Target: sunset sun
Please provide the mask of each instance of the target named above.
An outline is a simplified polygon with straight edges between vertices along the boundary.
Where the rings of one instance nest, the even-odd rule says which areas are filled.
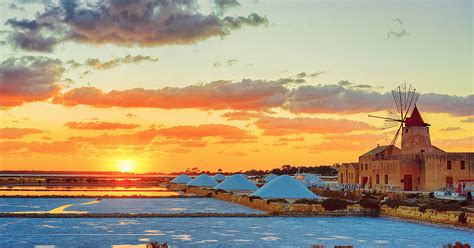
[[[131,160],[127,159],[128,160],[117,160],[117,166],[120,171],[120,172],[124,173],[133,172],[133,171],[137,165],[136,161],[135,160]]]

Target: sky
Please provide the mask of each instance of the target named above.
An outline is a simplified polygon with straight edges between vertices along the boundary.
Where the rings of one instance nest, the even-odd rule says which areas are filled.
[[[235,171],[253,169],[271,169],[285,164],[309,166],[358,161],[358,156],[380,144],[389,144],[397,128],[382,130],[383,122],[367,115],[387,116],[387,111],[396,111],[390,91],[402,84],[412,85],[420,94],[417,105],[430,128],[432,143],[445,151],[474,151],[473,1],[374,1],[207,0],[138,0],[133,2],[117,0],[92,1],[6,0],[0,2],[0,170],[130,170],[136,172],[173,172],[195,167],[205,170]]]

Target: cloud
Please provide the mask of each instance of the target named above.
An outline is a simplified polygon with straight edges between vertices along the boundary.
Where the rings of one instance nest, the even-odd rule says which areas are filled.
[[[146,130],[128,134],[122,134],[116,135],[104,134],[97,136],[83,137],[85,136],[74,136],[69,138],[69,140],[74,142],[81,143],[87,143],[98,146],[103,145],[118,145],[137,146],[141,146],[146,145],[151,143],[152,141],[158,134],[157,130],[153,129],[148,129],[150,130]]]
[[[474,117],[469,117],[467,118],[462,120],[462,122],[473,123],[474,123]]]
[[[76,129],[97,130],[106,130],[125,129],[133,129],[139,127],[139,125],[137,124],[132,124],[113,122],[104,122],[97,121],[93,122],[69,122],[64,125],[72,129]]]
[[[301,141],[305,141],[304,137],[299,137],[295,138],[279,138],[278,141],[281,142],[288,142]]]
[[[187,153],[191,152],[190,150],[181,148],[173,148],[175,149],[170,149],[166,150],[167,152],[172,153]]]
[[[170,139],[166,139],[164,140],[158,141],[154,141],[153,144],[156,145],[178,145],[184,147],[203,147],[207,146],[207,142],[202,140],[188,140]]]
[[[460,127],[446,127],[448,128],[443,128],[439,130],[441,131],[457,131],[464,130]]]
[[[240,3],[236,0],[215,0],[213,1],[216,9],[216,12],[221,15],[226,11],[229,9],[234,8],[240,7]]]
[[[392,20],[398,24],[396,28],[399,31],[393,31],[393,30],[387,33],[387,35],[385,39],[387,40],[397,38],[395,39],[400,39],[406,36],[408,36],[408,32],[404,29],[403,28],[403,23],[401,19],[400,18],[396,18]]]
[[[64,69],[61,65],[61,61],[42,57],[25,56],[17,58],[9,58],[0,64],[0,106],[5,107],[10,107],[22,105],[24,103],[28,102],[43,101],[53,96],[59,92],[61,88],[59,81]]]
[[[78,151],[80,148],[76,143],[68,141],[44,142],[21,142],[5,141],[0,143],[0,153],[13,155],[16,154],[32,153],[53,154],[72,154]]]
[[[383,110],[393,110],[390,107],[395,105],[386,105],[387,101],[392,101],[392,97],[391,93],[382,93],[375,91],[371,88],[363,87],[348,87],[352,84],[346,81],[341,82],[337,85],[316,85],[318,86],[303,85],[291,91],[288,98],[285,108],[294,113],[365,113]],[[447,113],[456,116],[469,116],[474,115],[474,95],[465,96],[465,97],[442,94],[428,93],[420,95],[418,106],[422,106],[423,111],[434,113]]]
[[[227,120],[248,120],[256,118],[260,118],[260,117],[264,116],[264,114],[259,112],[245,111],[235,111],[231,112],[227,112],[221,115],[223,117],[227,118]]]
[[[24,137],[25,136],[33,134],[43,133],[43,131],[39,129],[33,128],[18,128],[10,127],[6,127],[4,128],[0,128],[0,138],[3,139],[19,139]]]
[[[394,38],[396,38],[400,39],[406,36],[408,36],[408,33],[404,30],[403,30],[399,32],[392,31],[388,32],[387,35],[386,40]]]
[[[6,23],[13,28],[11,38],[17,46],[24,49],[45,52],[51,52],[56,45],[66,41],[72,41],[93,44],[114,44],[124,46],[138,45],[143,46],[154,46],[184,44],[191,44],[214,37],[225,37],[233,31],[247,26],[254,27],[268,24],[267,18],[254,13],[244,16],[224,16],[220,13],[203,14],[199,12],[199,6],[196,0],[178,0],[174,1],[160,0],[147,0],[125,1],[110,0],[91,2],[85,2],[74,0],[62,1],[57,4],[47,4],[43,13],[38,13],[34,20],[27,20],[9,19]],[[216,1],[217,6],[221,9],[236,5],[236,1],[223,1]]]
[[[207,125],[191,126],[179,126],[157,129],[151,129],[125,134],[104,134],[96,136],[74,136],[67,139],[78,144],[86,144],[97,147],[126,146],[143,147],[149,145],[178,145],[182,147],[203,147],[207,145],[207,142],[201,139],[208,138],[216,138],[222,141],[236,142],[241,141],[253,141],[256,137],[243,130],[236,127],[222,124],[205,124]]]
[[[154,90],[149,90],[141,88],[137,88],[128,90],[114,90],[106,93],[99,89],[92,87],[85,87],[73,89],[61,95],[56,96],[53,100],[54,103],[61,104],[68,106],[83,105],[88,105],[98,107],[109,107],[113,106],[122,107],[143,107],[169,109],[196,108],[207,110],[212,109],[258,110],[267,110],[271,108],[281,106],[285,101],[289,90],[282,85],[280,81],[269,81],[245,79],[239,82],[221,81],[216,81],[206,84],[188,86],[182,88],[174,87],[170,87]]]
[[[370,149],[375,147],[378,141],[383,140],[386,136],[379,134],[375,134],[366,133],[362,134],[341,134],[329,135],[325,136],[325,141],[308,147],[308,150],[312,152],[331,151],[357,151],[362,153]]]
[[[388,94],[381,94],[377,92],[373,92],[346,88],[340,85],[321,85],[315,86],[303,85],[293,90],[290,94],[286,108],[292,112],[297,113],[352,113],[369,112],[374,111],[388,99],[392,96]],[[347,85],[344,80],[344,85]]]
[[[427,94],[422,94],[419,99],[419,106],[421,106],[423,111],[435,113],[448,113],[455,116],[474,116],[474,95],[470,95],[463,97],[444,94],[429,93]]]
[[[221,62],[217,61],[212,65],[215,67],[227,66],[228,67],[232,66],[237,63],[238,63],[238,60],[234,59],[230,59],[224,62]]]
[[[436,140],[432,142],[432,143],[438,147],[439,147],[444,150],[458,150],[456,151],[462,150],[471,151],[474,146],[474,136],[469,136],[469,137],[457,139],[448,139]]]
[[[137,55],[136,56],[126,55],[125,57],[117,58],[107,61],[102,61],[98,59],[92,58],[87,59],[84,63],[83,65],[91,67],[98,70],[105,70],[113,68],[119,66],[123,64],[134,64],[146,61],[153,62],[159,61],[158,60],[158,58],[153,58],[149,56]]]
[[[255,122],[256,126],[264,131],[263,134],[273,136],[280,136],[292,134],[313,133],[320,133],[324,134],[329,133],[342,133],[363,130],[372,130],[375,128],[363,122],[343,119],[331,119],[309,118],[288,118],[266,117],[262,117]]]
[[[302,72],[296,75],[295,76],[295,77],[300,78],[314,78],[326,73],[327,72],[322,71],[318,71],[320,72],[310,73]]]
[[[220,138],[224,140],[249,140],[257,138],[246,131],[238,128],[238,127],[221,124],[204,124],[206,125],[192,126],[177,126],[158,130],[159,135],[166,138],[186,140],[189,139],[201,139],[207,137],[213,137]]]

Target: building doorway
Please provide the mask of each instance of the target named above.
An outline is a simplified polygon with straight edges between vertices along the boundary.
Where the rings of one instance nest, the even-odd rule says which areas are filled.
[[[361,185],[362,183],[362,188],[366,188],[365,187],[368,181],[368,177],[362,177],[362,181]]]
[[[404,186],[404,191],[412,191],[412,175],[404,175],[404,180],[403,178]]]
[[[446,187],[451,188],[453,187],[453,177],[446,177]]]

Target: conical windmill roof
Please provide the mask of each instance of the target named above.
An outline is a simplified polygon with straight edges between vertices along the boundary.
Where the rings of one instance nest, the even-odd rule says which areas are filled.
[[[411,115],[409,118],[406,118],[405,124],[407,127],[420,126],[429,126],[429,124],[425,123],[418,109],[415,104],[415,106]]]
[[[316,199],[321,198],[309,190],[301,183],[287,175],[283,175],[274,179],[253,193],[252,196],[258,196],[265,199],[279,198],[288,199]]]
[[[214,175],[213,178],[214,179],[217,181],[222,181],[226,180],[227,177],[224,175],[219,173],[219,174]]]
[[[185,184],[192,180],[192,178],[185,174],[182,174],[178,176],[171,181],[172,183],[179,184]]]
[[[202,174],[190,181],[185,185],[189,186],[193,186],[208,187],[213,187],[217,185],[218,183],[213,178],[206,174]]]
[[[258,187],[251,182],[246,179],[244,175],[240,174],[235,174],[225,180],[213,188],[216,190],[220,189],[230,191],[254,191],[258,189]]]
[[[267,181],[267,183],[276,178],[277,176],[278,178],[278,176],[272,173],[270,174],[268,174],[264,179],[266,183]]]

